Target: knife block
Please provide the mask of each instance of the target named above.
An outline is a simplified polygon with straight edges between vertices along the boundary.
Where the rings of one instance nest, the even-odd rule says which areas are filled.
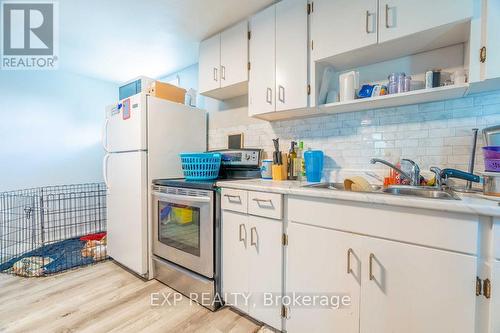
[[[272,179],[275,181],[280,181],[287,180],[287,158],[286,154],[283,154],[283,159],[282,157],[283,164],[279,165],[275,164],[272,165]]]

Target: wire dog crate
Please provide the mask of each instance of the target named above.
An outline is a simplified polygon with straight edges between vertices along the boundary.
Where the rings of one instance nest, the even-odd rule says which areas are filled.
[[[49,275],[76,267],[91,264],[106,259],[106,186],[102,183],[41,187],[0,193],[0,272],[13,274],[28,277]]]

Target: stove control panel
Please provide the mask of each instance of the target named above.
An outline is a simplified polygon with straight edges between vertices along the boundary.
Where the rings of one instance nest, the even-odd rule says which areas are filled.
[[[224,150],[218,151],[222,156],[222,164],[226,167],[259,167],[260,163],[260,159],[261,151],[260,149],[236,149],[234,150]]]

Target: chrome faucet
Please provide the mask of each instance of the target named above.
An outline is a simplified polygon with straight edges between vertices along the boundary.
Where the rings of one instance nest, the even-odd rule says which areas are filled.
[[[398,172],[401,176],[409,180],[412,186],[416,186],[420,185],[420,169],[417,164],[413,161],[408,159],[404,159],[401,161],[404,161],[409,162],[412,166],[412,170],[411,174],[405,172],[393,164],[385,160],[376,158],[374,158],[370,160],[371,164],[381,163],[393,169]]]
[[[442,170],[440,168],[436,167],[431,167],[430,170],[432,172],[435,174],[436,183],[436,187],[440,188],[441,189],[444,184],[444,180],[441,176],[441,174]]]
[[[401,160],[410,163],[412,167],[411,173],[410,174],[412,178],[412,185],[415,186],[419,186],[420,184],[420,169],[417,163],[412,160],[408,159],[403,159]]]

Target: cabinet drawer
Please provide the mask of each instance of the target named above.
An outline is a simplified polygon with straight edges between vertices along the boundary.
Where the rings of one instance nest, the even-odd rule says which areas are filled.
[[[243,213],[248,213],[248,207],[247,203],[248,201],[248,196],[247,191],[243,190],[228,189],[224,188],[222,190],[221,202],[221,206],[223,210],[230,210]]]
[[[248,192],[248,213],[253,215],[271,218],[276,219],[282,219],[282,203],[283,199],[281,194],[272,193],[256,192]]]

